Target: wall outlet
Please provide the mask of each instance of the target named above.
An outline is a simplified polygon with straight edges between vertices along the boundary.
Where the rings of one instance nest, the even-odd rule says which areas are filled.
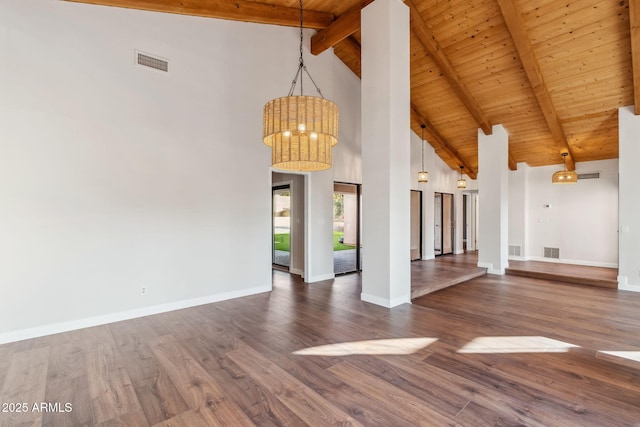
[[[140,294],[143,295],[147,295],[148,291],[148,288],[145,286],[141,286],[140,290]]]

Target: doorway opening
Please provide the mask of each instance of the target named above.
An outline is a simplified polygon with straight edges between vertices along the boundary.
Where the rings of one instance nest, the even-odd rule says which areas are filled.
[[[411,260],[413,261],[422,259],[422,208],[422,191],[415,190],[411,190],[411,211],[410,215],[411,233],[410,241],[411,249]]]
[[[333,204],[333,242],[334,274],[343,274],[361,271],[362,248],[361,241],[361,232],[360,228],[361,220],[361,184],[337,183],[334,183]]]
[[[434,193],[434,251],[436,256],[451,254],[453,253],[454,229],[454,217],[453,194],[443,193]]]
[[[272,265],[289,269],[291,258],[291,194],[290,185],[274,186],[272,190]]]

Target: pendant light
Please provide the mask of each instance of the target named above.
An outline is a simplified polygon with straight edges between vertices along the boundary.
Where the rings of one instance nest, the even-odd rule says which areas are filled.
[[[552,176],[552,184],[573,184],[577,183],[578,176],[575,170],[571,171],[567,170],[566,163],[566,156],[569,154],[565,152],[566,153],[562,153],[564,168],[562,171],[555,172]]]
[[[422,133],[421,136],[421,143],[422,153],[421,157],[422,161],[422,168],[420,172],[418,172],[418,182],[420,183],[424,183],[428,182],[428,173],[425,169],[424,164],[424,147],[425,143],[424,138],[424,134],[425,124],[421,124]]]
[[[464,166],[460,166],[460,179],[457,180],[457,188],[461,189],[465,189],[466,187],[466,180],[462,177]]]
[[[263,115],[263,142],[272,148],[272,166],[277,169],[293,171],[317,171],[330,168],[332,163],[332,147],[337,144],[338,128],[338,106],[324,97],[305,66],[303,58],[303,6],[300,0],[300,53],[298,69],[293,80],[288,96],[271,100],[265,104]],[[320,97],[303,95],[303,71],[308,76],[318,93]],[[300,77],[300,95],[295,97],[294,93],[298,79]]]

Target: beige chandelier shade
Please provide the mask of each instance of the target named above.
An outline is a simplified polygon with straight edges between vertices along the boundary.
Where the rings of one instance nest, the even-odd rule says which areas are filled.
[[[577,183],[578,176],[576,171],[571,171],[564,169],[565,170],[555,172],[552,176],[552,184],[572,184]]]
[[[264,105],[263,126],[263,142],[272,148],[272,166],[277,169],[296,171],[317,171],[330,168],[332,163],[332,147],[337,144],[338,126],[338,108],[336,104],[324,98],[309,96],[288,96],[269,101]]]
[[[578,177],[578,173],[574,170],[568,170],[566,166],[566,158],[568,155],[568,153],[562,153],[564,168],[563,170],[555,172],[552,176],[552,184],[573,184],[577,183]]]

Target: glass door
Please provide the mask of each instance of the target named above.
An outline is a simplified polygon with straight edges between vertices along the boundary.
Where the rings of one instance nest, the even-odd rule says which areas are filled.
[[[290,264],[291,228],[291,193],[289,185],[273,187],[272,192],[272,208],[273,215],[272,230],[272,240],[273,244],[272,261],[274,265],[288,268]]]
[[[361,254],[360,233],[360,186],[356,184],[334,183],[333,205],[333,237],[334,259],[334,274],[341,274],[359,271]]]

